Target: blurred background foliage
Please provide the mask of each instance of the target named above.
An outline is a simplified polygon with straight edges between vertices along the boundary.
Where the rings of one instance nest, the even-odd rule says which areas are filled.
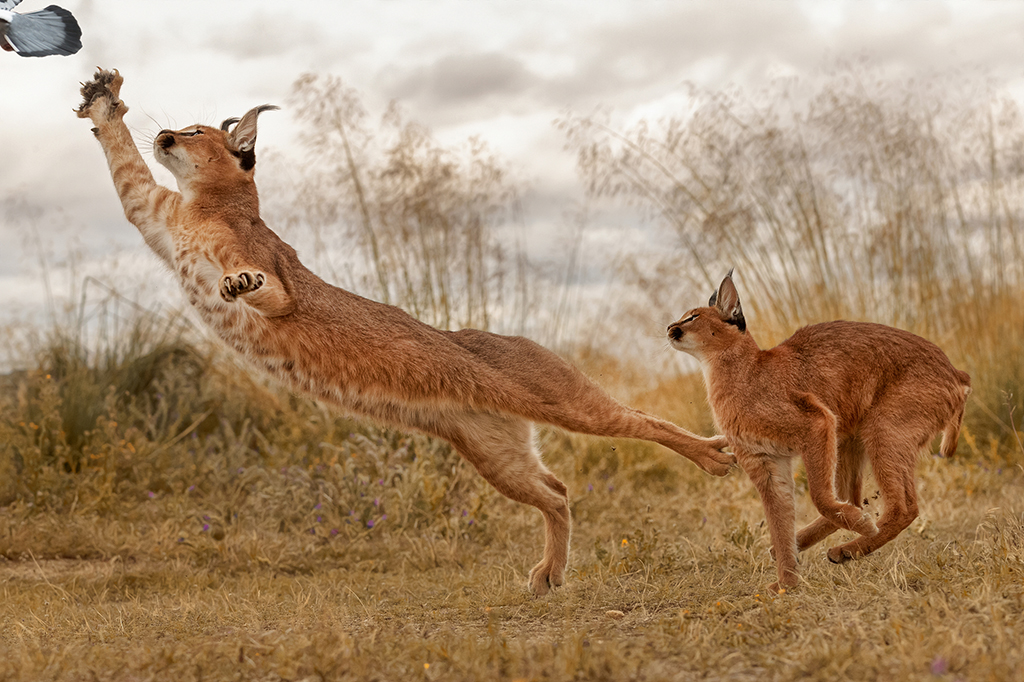
[[[326,278],[372,298],[392,303],[441,328],[477,327],[505,333],[521,331],[533,315],[551,322],[537,332],[621,398],[706,434],[712,429],[699,374],[627,350],[654,317],[669,319],[705,300],[726,270],[734,265],[751,329],[764,348],[780,341],[804,324],[838,318],[882,321],[920,334],[938,343],[975,382],[958,457],[980,462],[1024,463],[1020,439],[1024,346],[1024,119],[1016,103],[980,91],[952,99],[941,81],[911,84],[874,79],[852,68],[814,87],[784,80],[754,98],[737,92],[691,93],[689,108],[674,118],[615,127],[606,115],[568,115],[559,122],[594,204],[640,207],[652,220],[661,248],[647,253],[626,244],[607,260],[616,293],[598,322],[579,323],[586,310],[566,304],[566,290],[547,291],[514,235],[521,188],[481,140],[447,149],[392,105],[373,125],[358,93],[331,76],[304,75],[295,83],[292,105],[307,126],[308,163],[291,176],[293,200],[274,203],[272,224],[316,244],[309,264]],[[457,537],[486,531],[486,501],[496,495],[444,443],[361,423],[264,381],[182,315],[141,307],[115,291],[83,285],[77,306],[54,314],[23,355],[24,369],[0,378],[0,503],[30,515],[40,510],[109,513],[158,498],[173,498],[183,544],[249,524],[282,533],[304,532],[327,548],[390,528]],[[571,470],[570,488],[598,485],[679,485],[677,471],[645,444],[617,444],[541,429],[541,440],[555,469]],[[331,255],[355,248],[368,266],[360,272],[336,269]],[[566,269],[577,268],[578,244],[566,253]],[[566,319],[580,334],[565,339]],[[565,228],[585,239],[586,226]]]

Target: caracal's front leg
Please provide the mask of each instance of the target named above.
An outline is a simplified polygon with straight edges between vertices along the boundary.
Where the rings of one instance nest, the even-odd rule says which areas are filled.
[[[770,591],[777,592],[794,587],[799,583],[795,530],[794,484],[792,476],[792,463],[789,457],[758,453],[737,447],[736,452],[738,461],[753,483],[760,496],[765,512],[772,544],[772,553],[777,565],[778,580],[769,586]]]
[[[141,156],[123,119],[128,107],[118,98],[123,79],[118,72],[99,69],[91,80],[81,85],[83,101],[76,113],[81,118],[90,118],[94,125],[93,132],[104,150],[115,186],[127,219],[139,229],[148,246],[167,263],[172,263],[173,248],[167,224],[180,203],[180,195],[157,184]]]
[[[279,278],[272,274],[253,269],[241,269],[224,273],[220,282],[219,291],[222,298],[230,303],[240,299],[260,312],[267,317],[277,317],[289,314],[294,310],[294,301],[285,289]]]

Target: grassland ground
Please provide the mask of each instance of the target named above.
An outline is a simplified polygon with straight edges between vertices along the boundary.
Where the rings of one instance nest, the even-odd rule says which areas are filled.
[[[0,511],[0,680],[376,679],[381,680],[796,680],[1024,680],[1024,472],[1006,463],[925,458],[919,463],[920,519],[877,554],[843,565],[829,564],[820,545],[802,555],[803,584],[780,597],[763,591],[775,575],[759,500],[741,472],[714,480],[669,453],[642,444],[601,441],[547,431],[540,434],[551,466],[569,484],[575,525],[567,585],[538,600],[527,593],[525,575],[541,554],[542,522],[537,511],[506,501],[441,444],[386,432],[351,435],[340,463],[252,463],[237,467],[222,454],[217,471],[199,472],[194,483],[123,485],[114,499],[98,495],[102,470],[53,474],[66,479],[61,500],[13,501]],[[813,518],[804,482],[799,479],[801,521]],[[415,513],[433,493],[439,503],[418,518]],[[417,480],[417,466],[447,473]],[[346,479],[363,492],[344,493]],[[377,478],[384,467],[399,477]],[[376,514],[354,507],[362,499]],[[415,498],[411,484],[428,491]]]
[[[801,555],[802,584],[781,596],[764,592],[776,574],[758,495],[740,471],[716,480],[655,445],[590,439],[542,428],[537,436],[549,466],[568,485],[575,528],[566,585],[539,599],[527,593],[526,574],[542,554],[543,522],[537,511],[503,499],[444,443],[357,423],[252,376],[176,314],[163,315],[90,276],[71,289],[67,306],[50,301],[53,330],[0,330],[0,346],[21,372],[0,378],[0,680],[943,680],[1024,680],[1024,435],[1019,431],[1024,395],[1023,223],[1024,113],[1014,101],[937,81],[902,83],[853,70],[801,94],[790,78],[755,98],[731,92],[694,94],[682,116],[618,131],[601,115],[559,121],[590,199],[640,207],[659,223],[656,254],[639,244],[606,261],[583,251],[584,217],[566,261],[557,263],[557,297],[521,250],[499,241],[497,229],[518,214],[519,187],[485,145],[441,148],[424,128],[390,113],[374,131],[356,94],[336,79],[302,76],[294,99],[319,160],[267,194],[273,220],[329,281],[395,304],[442,329],[471,326],[556,339],[593,378],[629,402],[707,436],[713,429],[700,376],[663,377],[672,364],[634,347],[639,332],[664,345],[663,324],[704,299],[727,269],[736,265],[750,329],[770,346],[805,324],[840,318],[888,323],[938,342],[974,385],[956,457],[919,461],[920,518],[876,554],[839,566],[826,561],[825,548],[846,540],[842,532]],[[630,333],[592,335],[576,284],[590,279],[588,267],[610,277],[595,328]],[[797,469],[798,523],[813,519],[802,470]],[[353,155],[341,130],[365,142],[366,155]],[[367,271],[345,272],[349,253],[366,262]],[[881,506],[868,482],[869,509]]]

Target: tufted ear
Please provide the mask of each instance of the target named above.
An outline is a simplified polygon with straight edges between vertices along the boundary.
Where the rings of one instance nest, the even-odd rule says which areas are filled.
[[[257,133],[257,118],[261,112],[280,109],[274,105],[265,104],[251,109],[240,118],[228,118],[221,125],[222,130],[227,131],[234,123],[234,127],[228,134],[228,144],[240,159],[242,169],[247,171],[252,169],[255,164],[255,155],[254,151]]]
[[[733,270],[731,269],[722,282],[718,290],[713,295],[708,305],[717,308],[724,322],[735,325],[742,333],[747,329],[738,293],[732,279]]]

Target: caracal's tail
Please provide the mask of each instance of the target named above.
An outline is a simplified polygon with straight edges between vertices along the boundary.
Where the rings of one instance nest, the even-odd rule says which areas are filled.
[[[970,376],[965,372],[955,369],[960,385],[961,397],[959,406],[943,430],[943,435],[940,447],[940,452],[943,457],[948,458],[952,457],[956,449],[962,424],[967,398],[971,392],[971,383]]]

